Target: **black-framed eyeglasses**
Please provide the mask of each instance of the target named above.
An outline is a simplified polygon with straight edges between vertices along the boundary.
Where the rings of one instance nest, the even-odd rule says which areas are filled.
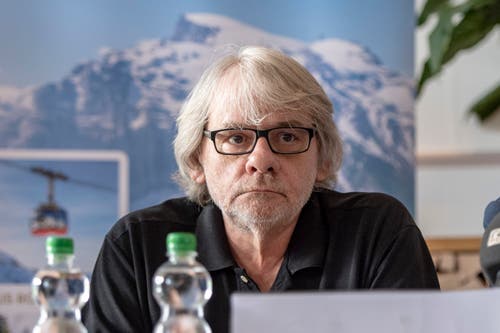
[[[221,154],[228,155],[239,155],[251,153],[254,149],[259,138],[264,137],[267,141],[272,152],[279,154],[297,154],[302,153],[308,150],[312,139],[315,133],[315,129],[302,127],[277,127],[265,130],[261,130],[246,128],[229,128],[211,131],[206,130],[203,132],[206,137],[213,141],[216,151]]]

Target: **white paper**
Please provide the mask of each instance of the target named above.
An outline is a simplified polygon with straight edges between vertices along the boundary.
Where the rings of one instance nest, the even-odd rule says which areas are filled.
[[[0,330],[5,329],[6,332],[17,333],[27,333],[31,332],[38,319],[40,312],[39,308],[33,302],[31,294],[31,284],[6,284],[0,283],[0,319],[2,322]]]
[[[432,291],[368,291],[299,293],[233,294],[232,298],[231,333],[265,333],[269,332],[306,333],[324,332],[347,333],[379,332],[384,333],[496,333],[500,332],[500,289],[481,289],[483,290],[446,292]]]

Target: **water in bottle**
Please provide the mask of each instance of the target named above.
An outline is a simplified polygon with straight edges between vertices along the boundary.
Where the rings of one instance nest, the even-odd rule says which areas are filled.
[[[159,267],[155,273],[153,280],[154,295],[162,310],[162,315],[155,327],[154,333],[207,333],[212,331],[203,316],[203,307],[212,294],[212,281],[210,275],[204,267],[196,261],[196,238],[192,233],[177,232],[168,234],[166,240],[168,261]]]
[[[89,297],[89,279],[78,269],[73,267],[74,253],[73,241],[71,238],[55,237],[47,237],[46,242],[47,264],[46,268],[39,270],[32,281],[32,295],[35,302],[40,308],[40,317],[38,322],[34,328],[32,333],[86,333],[87,331],[81,321],[81,314],[80,309],[87,301]]]

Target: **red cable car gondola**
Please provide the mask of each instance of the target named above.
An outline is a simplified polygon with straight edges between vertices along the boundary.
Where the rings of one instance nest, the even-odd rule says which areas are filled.
[[[35,212],[35,216],[31,222],[31,233],[38,236],[42,236],[50,234],[63,235],[67,233],[68,227],[68,221],[67,214],[66,210],[65,210],[54,203],[46,203],[38,206]]]
[[[54,199],[54,181],[57,179],[66,181],[69,178],[64,174],[45,169],[38,167],[32,167],[31,171],[42,175],[48,178],[48,202],[40,204],[35,211],[35,215],[31,222],[30,228],[33,235],[42,236],[51,234],[62,235],[66,234],[68,230],[68,216],[66,210],[57,205]]]

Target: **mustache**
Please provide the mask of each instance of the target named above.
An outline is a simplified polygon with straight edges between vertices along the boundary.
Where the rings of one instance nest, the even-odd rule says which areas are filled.
[[[242,183],[237,187],[235,192],[236,196],[252,191],[267,191],[281,193],[285,193],[285,187],[274,179],[274,177],[266,175],[262,175],[252,179],[247,180]]]

